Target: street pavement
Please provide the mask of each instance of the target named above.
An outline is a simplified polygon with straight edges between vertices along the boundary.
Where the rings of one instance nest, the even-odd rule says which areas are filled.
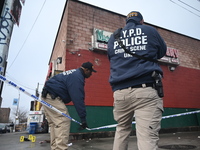
[[[50,136],[49,137],[49,133],[43,134],[31,134],[37,138],[32,141],[28,141],[20,142],[20,137],[23,136],[25,137],[23,138],[27,138],[31,135],[26,132],[14,132],[16,133],[12,133],[0,134],[0,150],[26,150],[30,149],[35,150],[50,150],[50,143],[45,142],[41,144],[40,142],[42,141],[49,140]],[[170,133],[160,134],[160,137],[159,146],[158,150],[189,150],[200,150],[200,131],[191,131],[187,132],[182,132]],[[72,146],[69,146],[69,150],[112,150],[113,141],[113,137],[105,138],[82,139],[76,140],[71,136],[70,135],[70,139],[69,144]],[[136,136],[130,136],[129,147],[128,145],[128,150],[137,150],[136,140]],[[22,138],[21,141],[23,141]]]

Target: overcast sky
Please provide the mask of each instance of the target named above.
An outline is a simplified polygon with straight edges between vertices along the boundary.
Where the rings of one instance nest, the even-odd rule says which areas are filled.
[[[23,6],[19,27],[16,24],[14,27],[9,49],[8,64],[6,75],[6,77],[32,94],[34,94],[38,83],[39,83],[39,91],[41,92],[48,70],[48,64],[57,32],[64,6],[66,0],[26,0],[25,6]],[[117,0],[81,0],[83,1],[108,10],[119,13],[126,16],[130,11],[135,10],[140,11],[144,18],[145,22],[183,34],[200,40],[200,0],[123,0],[125,1]],[[12,87],[4,83],[2,98],[3,97],[2,107],[17,108],[11,104],[13,104],[13,98],[19,98],[19,91]],[[31,98],[20,92],[20,100],[19,107],[22,109],[29,110]]]

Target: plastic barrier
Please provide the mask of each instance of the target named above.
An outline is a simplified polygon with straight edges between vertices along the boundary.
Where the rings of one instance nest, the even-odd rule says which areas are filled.
[[[30,122],[29,134],[35,134],[37,129],[37,123],[33,122],[31,124]]]

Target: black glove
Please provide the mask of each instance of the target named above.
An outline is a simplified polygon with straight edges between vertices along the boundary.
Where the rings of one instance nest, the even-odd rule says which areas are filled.
[[[80,126],[81,131],[82,130],[88,128],[87,122],[85,121],[86,122],[82,122]]]
[[[48,92],[45,87],[44,87],[42,91],[42,97],[45,98],[46,98],[46,97],[48,93]]]

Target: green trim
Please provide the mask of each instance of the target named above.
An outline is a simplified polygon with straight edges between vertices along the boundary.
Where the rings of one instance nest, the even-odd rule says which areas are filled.
[[[94,128],[109,125],[116,124],[116,122],[113,117],[113,107],[109,106],[87,106],[87,120],[89,128]],[[200,113],[196,114],[194,114],[176,117],[173,118],[163,119],[161,123],[161,128],[175,128],[180,127],[195,126],[199,126],[200,124]],[[164,111],[163,116],[166,116],[176,114],[198,110],[199,109],[194,109],[176,108],[165,108]],[[79,130],[80,126],[77,123],[71,122],[71,133],[77,133],[94,132],[111,131],[115,131],[115,128],[104,129],[92,131],[83,130]],[[80,120],[74,106],[67,106],[69,112],[71,117],[78,121],[80,121]],[[135,125],[133,125],[133,130],[135,129]]]
[[[192,115],[188,115],[176,117],[167,119],[163,119],[162,121],[161,128],[173,128],[182,127],[193,126],[197,126],[199,125],[198,120],[199,120],[197,116],[199,114],[190,114]],[[194,111],[199,109],[193,109],[177,108],[165,108],[165,112],[164,112],[163,116],[173,115],[174,114],[178,114],[182,113]]]

